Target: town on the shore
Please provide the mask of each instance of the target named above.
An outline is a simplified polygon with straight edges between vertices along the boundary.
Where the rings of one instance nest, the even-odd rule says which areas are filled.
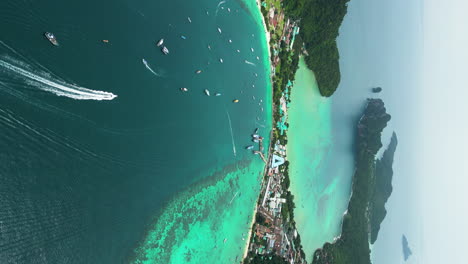
[[[294,47],[295,40],[298,35],[300,29],[297,22],[287,18],[281,7],[281,0],[267,0],[258,2],[264,20],[269,41],[271,68],[271,76],[273,99],[273,120],[270,144],[259,197],[257,202],[255,219],[252,228],[244,263],[306,263],[304,253],[294,219],[294,205],[293,196],[289,190],[289,180],[287,155],[286,150],[288,122],[288,106],[290,102],[290,94],[299,58],[299,52],[303,52],[302,48]]]

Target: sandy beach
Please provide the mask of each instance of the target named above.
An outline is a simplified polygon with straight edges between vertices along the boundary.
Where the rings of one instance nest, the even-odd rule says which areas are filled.
[[[260,0],[256,0],[257,7],[260,14],[261,19],[263,26],[264,32],[266,37],[268,54],[268,60],[269,64],[271,64],[271,60],[270,41],[270,34],[267,28],[266,22],[262,13],[261,12],[261,5]],[[255,218],[257,211],[257,204],[256,202],[252,216],[250,227],[247,237],[246,242],[247,242],[245,246],[243,257],[244,260],[247,256],[249,249],[250,239],[251,241],[252,229],[253,225],[255,222]],[[261,178],[263,179],[263,175],[266,173],[266,169],[265,170],[264,168],[263,173]],[[270,81],[272,81],[272,76],[270,76]],[[267,151],[271,151],[270,147]],[[271,87],[273,87],[273,84],[271,84]],[[273,104],[272,102],[272,106],[273,108]],[[266,168],[266,164],[265,167]]]

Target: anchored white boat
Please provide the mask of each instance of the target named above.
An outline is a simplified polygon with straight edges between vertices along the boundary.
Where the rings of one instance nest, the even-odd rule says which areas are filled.
[[[156,45],[159,47],[160,46],[164,43],[164,39],[160,39],[157,43]]]

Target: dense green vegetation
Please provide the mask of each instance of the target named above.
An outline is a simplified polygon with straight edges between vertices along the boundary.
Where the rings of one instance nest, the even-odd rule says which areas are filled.
[[[355,159],[356,169],[353,178],[352,194],[348,206],[347,214],[344,216],[341,236],[334,244],[326,243],[323,248],[316,251],[313,256],[313,264],[320,264],[331,263],[336,264],[370,264],[369,232],[369,219],[367,213],[368,205],[373,193],[373,189],[374,185],[373,176],[375,168],[375,155],[382,145],[381,140],[381,132],[386,126],[391,117],[386,112],[383,101],[379,99],[369,99],[364,113],[357,126],[356,141],[356,152]]]
[[[347,3],[351,0],[289,0],[283,2],[283,6],[287,15],[295,19],[300,19],[301,23],[300,37],[305,47],[309,54],[305,59],[307,65],[315,74],[321,95],[328,97],[332,95],[338,86],[340,81],[339,54],[336,42],[339,32],[339,28],[347,11]]]
[[[394,155],[397,145],[397,138],[395,133],[393,133],[391,140],[381,159],[377,160],[374,177],[374,184],[372,197],[370,201],[369,217],[371,230],[370,235],[370,241],[373,245],[377,238],[381,223],[385,217],[387,212],[385,208],[385,205],[393,190],[392,184],[393,170],[392,168]]]

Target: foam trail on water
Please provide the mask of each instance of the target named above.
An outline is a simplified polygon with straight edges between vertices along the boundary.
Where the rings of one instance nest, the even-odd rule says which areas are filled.
[[[154,71],[149,65],[145,59],[142,59],[142,61],[146,68],[156,76],[161,77],[162,77],[162,76]]]
[[[251,65],[256,66],[256,64],[252,62],[245,60],[245,63]]]
[[[10,63],[0,59],[0,72],[4,72],[21,77],[24,82],[29,85],[40,89],[46,91],[53,93],[59,96],[63,96],[79,100],[111,100],[118,96],[109,92],[93,90],[75,85],[67,83],[63,81],[53,78],[49,76],[45,77],[46,73],[41,73],[41,76],[19,66],[14,65]],[[46,79],[51,78],[52,80]]]
[[[215,14],[217,16],[219,9],[222,4],[226,3],[226,1],[220,1],[217,6]]]
[[[232,142],[234,156],[236,156],[236,151],[234,139],[232,127],[230,116],[227,110],[226,109],[226,113],[228,118],[230,130]]]

